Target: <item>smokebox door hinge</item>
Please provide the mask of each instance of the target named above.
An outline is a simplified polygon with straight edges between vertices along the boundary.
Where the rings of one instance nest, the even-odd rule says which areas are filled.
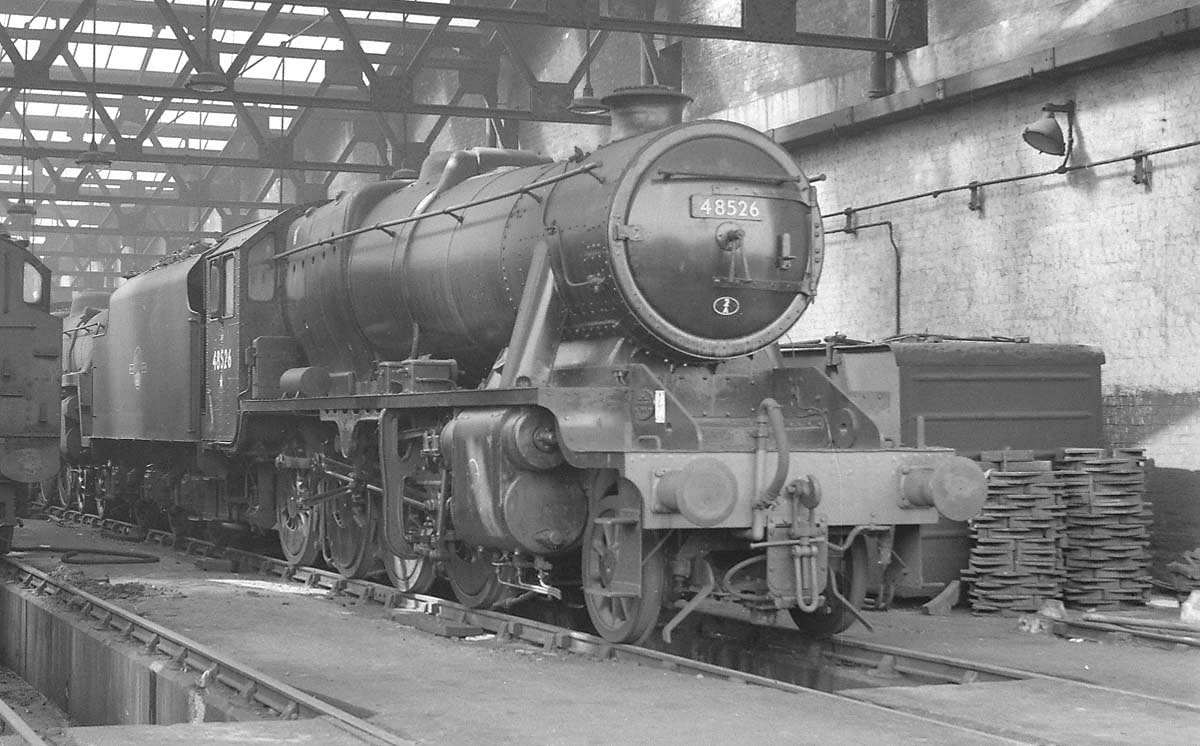
[[[637,225],[621,224],[613,224],[613,237],[615,240],[640,241],[644,240],[641,227]]]

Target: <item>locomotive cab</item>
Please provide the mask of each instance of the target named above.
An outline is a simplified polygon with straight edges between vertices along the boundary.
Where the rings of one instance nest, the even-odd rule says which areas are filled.
[[[282,307],[282,279],[276,256],[282,243],[281,233],[295,212],[286,212],[269,219],[256,222],[228,232],[203,260],[204,290],[204,382],[207,412],[203,424],[203,441],[222,446],[234,445],[241,428],[241,399],[277,395],[282,371],[300,365],[302,358],[284,323]]]
[[[58,397],[58,370],[60,354],[60,322],[49,313],[50,271],[24,245],[0,233],[0,554],[9,550],[17,519],[18,492],[23,486],[52,478],[59,468],[56,404]]]

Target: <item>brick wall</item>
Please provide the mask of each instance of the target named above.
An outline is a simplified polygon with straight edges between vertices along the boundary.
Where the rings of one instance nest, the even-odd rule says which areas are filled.
[[[1106,350],[1105,386],[1114,408],[1109,431],[1115,441],[1152,437],[1158,459],[1173,466],[1200,467],[1200,448],[1142,426],[1155,427],[1154,415],[1124,404],[1139,392],[1181,394],[1200,390],[1195,372],[1200,362],[1200,255],[1195,251],[1200,235],[1193,208],[1200,183],[1195,167],[1200,148],[1153,157],[1150,188],[1131,183],[1132,162],[985,188],[983,210],[968,211],[965,191],[859,213],[860,222],[890,221],[902,260],[901,331],[1025,335],[1040,341],[1094,344]],[[829,174],[820,191],[825,213],[914,193],[1054,168],[1059,159],[1037,153],[1022,142],[1019,132],[1045,101],[1078,100],[1076,164],[1192,140],[1200,130],[1200,80],[1184,72],[1200,64],[1200,51],[1173,51],[992,98],[794,153],[807,172]],[[828,257],[817,303],[793,332],[798,339],[837,331],[877,338],[894,332],[895,263],[886,228],[871,228],[854,236],[830,233]],[[841,217],[826,220],[829,231],[842,227]],[[1177,422],[1178,412],[1163,410],[1163,417]]]

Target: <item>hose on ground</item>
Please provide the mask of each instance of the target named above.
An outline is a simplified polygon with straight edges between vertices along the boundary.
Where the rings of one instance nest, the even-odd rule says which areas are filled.
[[[152,554],[137,552],[45,545],[34,546],[13,546],[10,551],[16,553],[61,553],[60,561],[65,564],[87,565],[110,564],[138,564],[159,562],[161,558]]]

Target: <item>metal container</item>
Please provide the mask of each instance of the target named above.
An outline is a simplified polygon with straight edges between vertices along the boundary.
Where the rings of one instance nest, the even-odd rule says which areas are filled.
[[[1097,348],[1080,345],[1026,343],[1002,341],[897,341],[881,343],[816,343],[784,349],[786,364],[821,368],[878,425],[883,440],[902,447],[938,446],[954,448],[959,455],[975,458],[986,452],[1017,450],[1047,456],[1062,447],[1098,447],[1102,444],[1101,369],[1105,355]],[[967,566],[971,541],[966,524],[942,518],[937,524],[920,527],[920,542],[911,542],[908,573],[896,588],[901,595],[923,595],[941,588]]]
[[[95,349],[93,437],[115,440],[192,441],[199,439],[203,360],[200,286],[200,256],[193,256],[126,281],[110,298],[108,325]]]

